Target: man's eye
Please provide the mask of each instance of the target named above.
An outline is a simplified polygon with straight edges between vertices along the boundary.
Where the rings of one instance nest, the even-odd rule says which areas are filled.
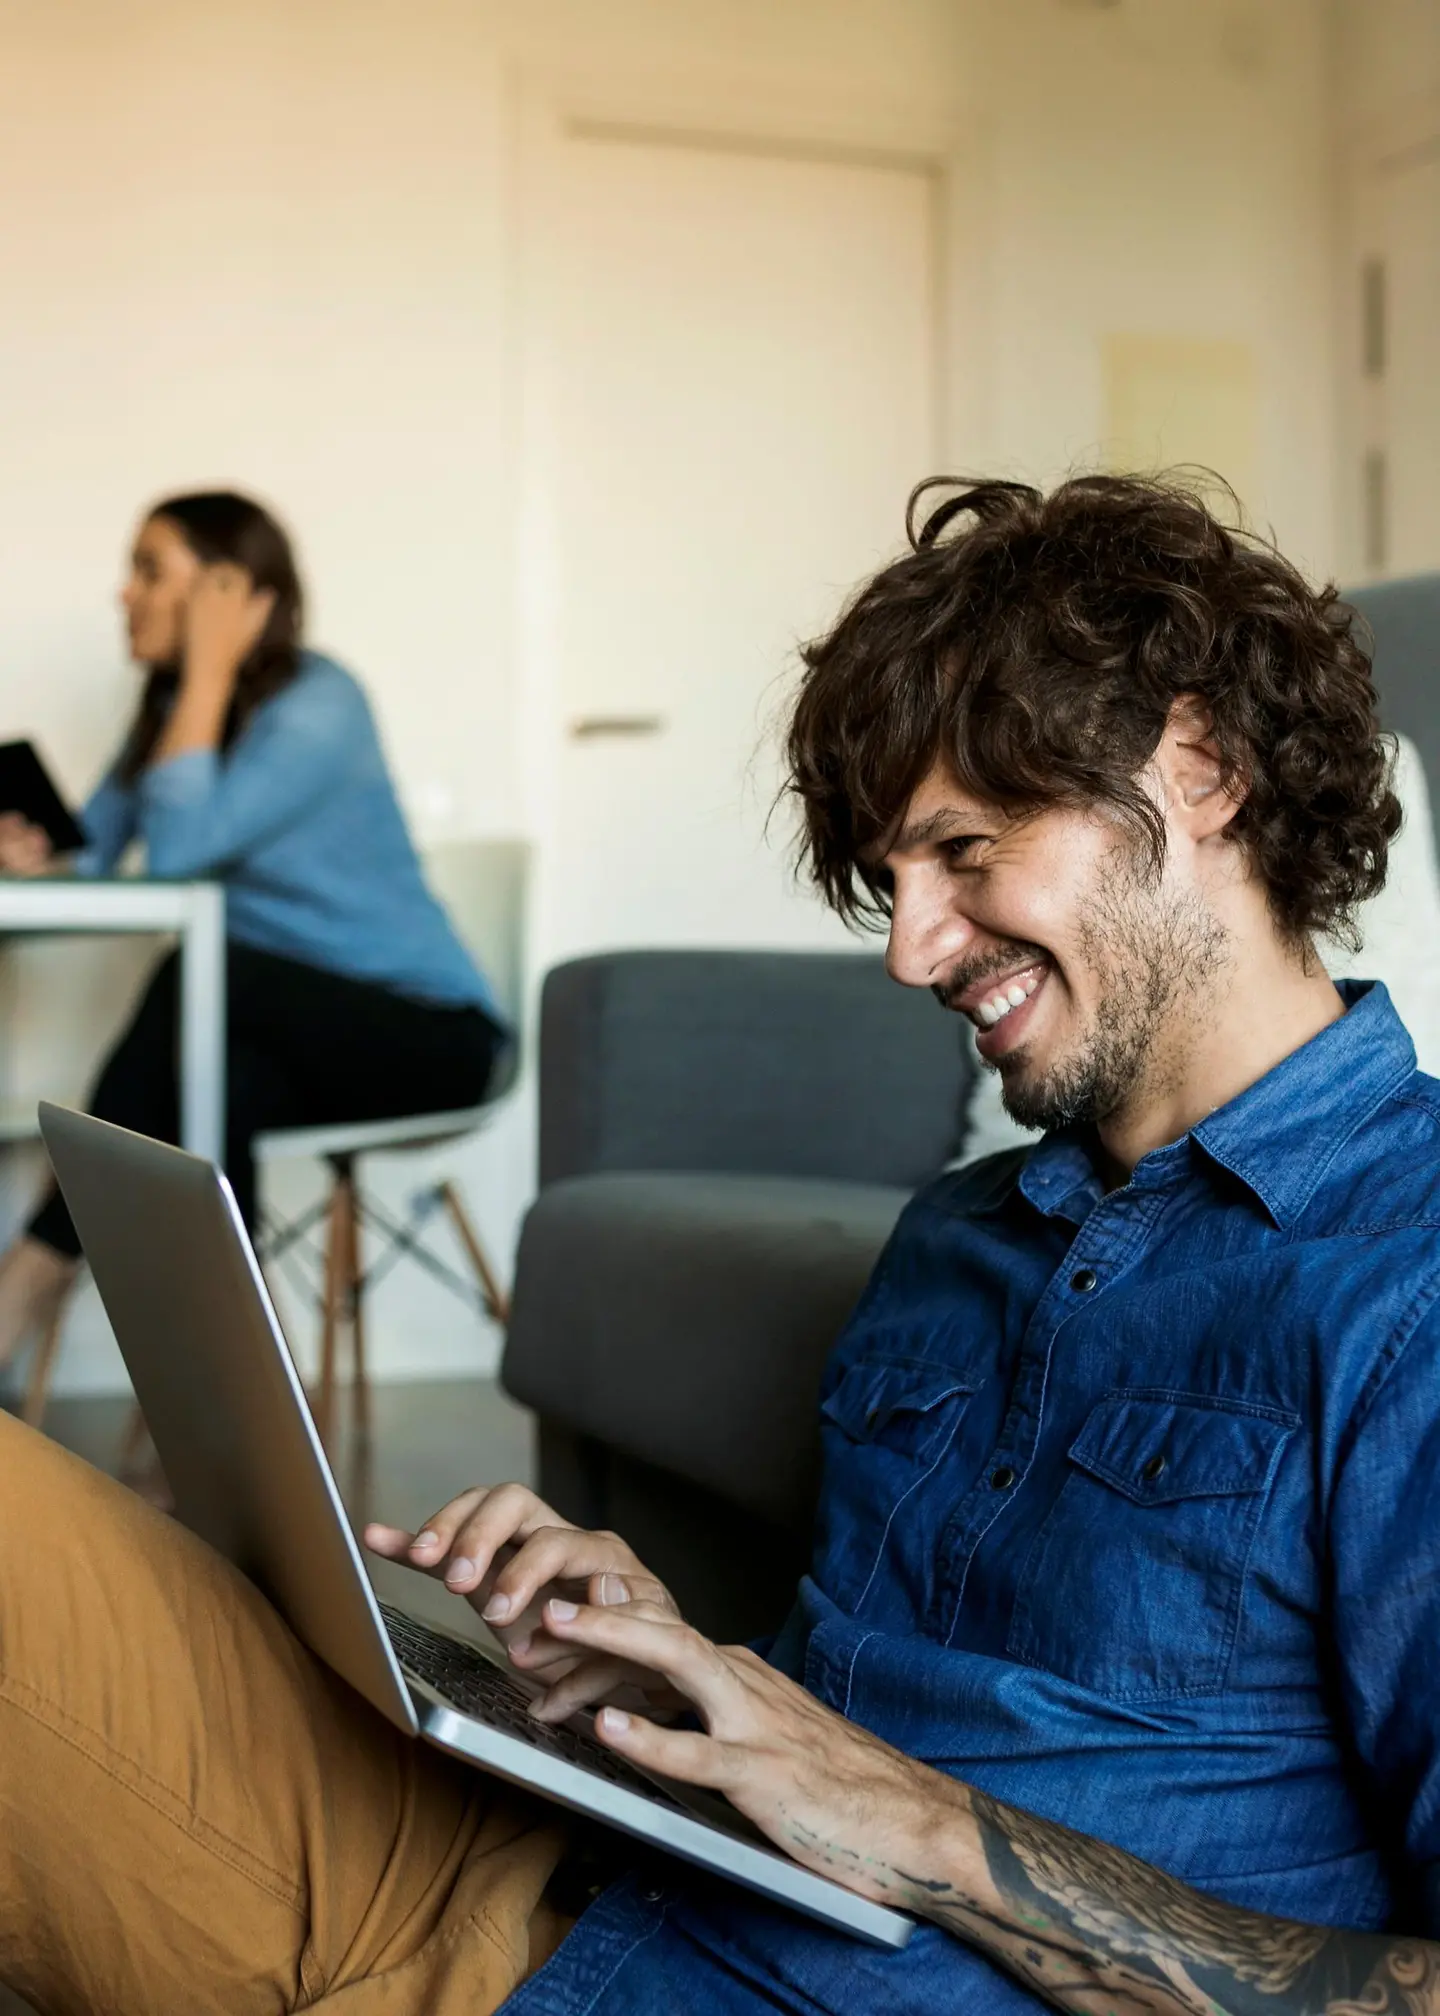
[[[943,850],[947,858],[958,865],[973,865],[975,850],[982,845],[986,836],[971,835],[969,836],[957,836],[944,842]]]

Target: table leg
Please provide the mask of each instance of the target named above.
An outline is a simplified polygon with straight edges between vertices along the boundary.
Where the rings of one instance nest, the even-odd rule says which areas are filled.
[[[218,1164],[223,1161],[225,1137],[225,1018],[226,1012],[224,894],[219,887],[194,888],[188,917],[181,935],[180,1102],[182,1146]]]

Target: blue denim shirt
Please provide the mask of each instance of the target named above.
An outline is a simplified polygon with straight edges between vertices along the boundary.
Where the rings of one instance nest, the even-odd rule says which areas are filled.
[[[1106,1193],[1079,1133],[945,1176],[908,1207],[827,1371],[822,1397],[826,1465],[813,1570],[770,1656],[820,1698],[904,1750],[1007,1801],[1112,1842],[1235,1904],[1312,1921],[1440,1933],[1440,1083],[1416,1072],[1413,1047],[1382,986],[1348,985],[1346,1015],[1186,1136],[1143,1157],[1125,1187]],[[887,1955],[815,1928],[736,1889],[669,1871],[610,1890],[508,2008],[532,2016],[658,2012],[1038,2012],[1039,2001],[962,1941],[924,1925],[905,1952]]]

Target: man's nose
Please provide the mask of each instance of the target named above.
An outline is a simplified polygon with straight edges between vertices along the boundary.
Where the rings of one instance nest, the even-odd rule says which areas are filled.
[[[976,927],[950,904],[920,890],[908,890],[897,876],[886,955],[886,967],[891,978],[908,987],[930,987],[951,968],[976,935]]]

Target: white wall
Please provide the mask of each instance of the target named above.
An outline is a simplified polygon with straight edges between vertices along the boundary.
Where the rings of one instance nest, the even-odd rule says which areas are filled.
[[[73,791],[84,788],[119,731],[133,687],[119,655],[111,595],[134,511],[157,490],[222,481],[259,489],[296,527],[313,590],[313,634],[367,679],[417,825],[430,837],[525,830],[532,811],[520,770],[528,704],[514,628],[515,389],[519,383],[520,125],[535,102],[684,127],[947,136],[964,167],[946,229],[951,266],[949,459],[1047,476],[1096,454],[1104,430],[1101,344],[1113,332],[1222,336],[1253,346],[1258,393],[1257,506],[1295,553],[1321,571],[1331,565],[1333,498],[1324,0],[1130,0],[1117,10],[1039,0],[537,0],[522,9],[457,0],[254,0],[244,9],[196,8],[174,0],[57,0],[4,13],[0,93],[0,267],[7,279],[0,333],[0,554],[6,575],[0,694],[7,729],[37,734]],[[117,1009],[127,957],[67,948],[9,956],[10,1086],[74,1091]],[[376,1315],[381,1368],[458,1366],[487,1353],[464,1314],[410,1279],[389,1285]],[[517,1107],[464,1171],[488,1233],[507,1246],[530,1182],[527,1114]],[[93,1322],[79,1325],[65,1370],[73,1383],[112,1375]]]
[[[1407,106],[1440,90],[1440,11],[1431,0],[1333,0],[1337,113],[1343,130],[1399,113]]]
[[[994,372],[989,455],[1048,477],[1103,448],[1102,341],[1111,332],[1233,339],[1253,348],[1256,375],[1258,492],[1244,501],[1296,556],[1321,571],[1333,564],[1325,38],[1319,9],[1285,0],[1242,6],[1153,0],[1109,10],[1022,5],[983,9],[985,70],[998,95],[981,99],[989,137],[990,330]]]

